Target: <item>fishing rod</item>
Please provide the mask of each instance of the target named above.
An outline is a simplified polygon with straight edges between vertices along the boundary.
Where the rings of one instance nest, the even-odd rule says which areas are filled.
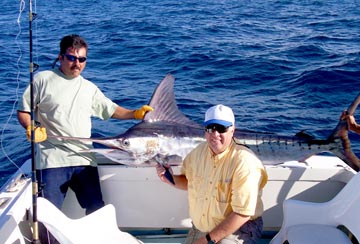
[[[40,244],[38,223],[37,216],[37,203],[38,185],[36,177],[36,159],[35,152],[36,154],[35,141],[35,125],[34,112],[35,108],[34,99],[33,82],[34,72],[38,69],[38,65],[33,62],[33,50],[32,27],[32,23],[36,18],[36,13],[32,13],[32,0],[29,0],[29,41],[30,47],[29,45],[30,67],[30,104],[31,110],[30,114],[31,122],[31,150],[32,172],[31,176],[32,178],[32,206],[33,212],[32,210],[33,222],[33,237],[32,244]]]

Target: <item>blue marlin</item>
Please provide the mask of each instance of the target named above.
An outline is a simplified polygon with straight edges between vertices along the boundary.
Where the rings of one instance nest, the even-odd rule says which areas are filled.
[[[204,131],[203,126],[189,119],[179,110],[175,100],[174,87],[174,77],[169,73],[158,85],[154,92],[150,101],[149,105],[153,107],[154,111],[147,113],[143,121],[135,125],[122,134],[112,137],[95,139],[95,138],[86,139],[106,146],[108,148],[96,148],[90,151],[101,154],[114,162],[131,166],[152,166],[159,162],[166,163],[173,165],[179,165],[184,157],[189,152],[197,145],[205,140]],[[346,121],[340,120],[338,124],[331,134],[325,139],[317,139],[302,132],[292,136],[283,136],[272,133],[235,129],[234,141],[251,149],[262,161],[266,165],[274,165],[281,164],[288,161],[296,161],[305,162],[306,159],[313,155],[325,152],[329,152],[335,155],[341,159],[353,169],[358,172],[360,165],[360,161],[356,155],[352,152],[348,132]],[[353,114],[360,100],[360,93],[348,109],[349,114]]]

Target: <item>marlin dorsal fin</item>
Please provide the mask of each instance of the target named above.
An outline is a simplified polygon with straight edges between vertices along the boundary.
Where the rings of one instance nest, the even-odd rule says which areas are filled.
[[[149,105],[153,107],[154,111],[147,113],[144,119],[145,122],[163,121],[175,123],[193,125],[197,124],[189,119],[178,109],[175,98],[174,89],[174,83],[175,79],[172,74],[167,74],[163,80],[159,84],[156,88],[149,103]]]

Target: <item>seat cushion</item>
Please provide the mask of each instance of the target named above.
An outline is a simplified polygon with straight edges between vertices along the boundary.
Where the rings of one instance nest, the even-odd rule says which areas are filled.
[[[343,244],[352,243],[345,233],[335,227],[331,226],[311,224],[305,225],[297,225],[289,227],[287,231],[287,239],[290,244],[319,244],[323,243],[330,244]]]

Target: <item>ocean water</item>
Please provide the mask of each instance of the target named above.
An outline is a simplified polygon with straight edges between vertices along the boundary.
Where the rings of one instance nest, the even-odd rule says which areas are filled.
[[[115,1],[111,0],[43,1],[32,1],[32,10],[38,15],[32,24],[33,32],[33,60],[40,66],[39,70],[49,69],[59,50],[59,41],[65,35],[75,33],[82,35],[89,44],[88,63],[83,75],[98,85],[106,95],[122,106],[135,109],[148,102],[155,87],[168,72],[175,76],[175,92],[178,105],[181,111],[194,121],[201,122],[206,109],[212,105],[222,103],[232,107],[236,115],[236,124],[238,128],[272,132],[284,135],[293,135],[302,130],[321,138],[326,138],[335,127],[343,110],[347,108],[360,91],[360,1],[356,0],[270,0],[266,1],[254,0],[185,0],[181,1],[161,0]],[[30,154],[30,145],[26,140],[25,131],[18,123],[16,117],[17,102],[29,81],[29,2],[3,0],[0,4],[1,11],[0,20],[0,76],[2,81],[0,87],[0,118],[1,138],[0,163],[0,187]],[[93,129],[94,136],[115,136],[133,125],[137,121],[101,121],[94,118]],[[350,133],[354,152],[360,153],[360,135]]]

